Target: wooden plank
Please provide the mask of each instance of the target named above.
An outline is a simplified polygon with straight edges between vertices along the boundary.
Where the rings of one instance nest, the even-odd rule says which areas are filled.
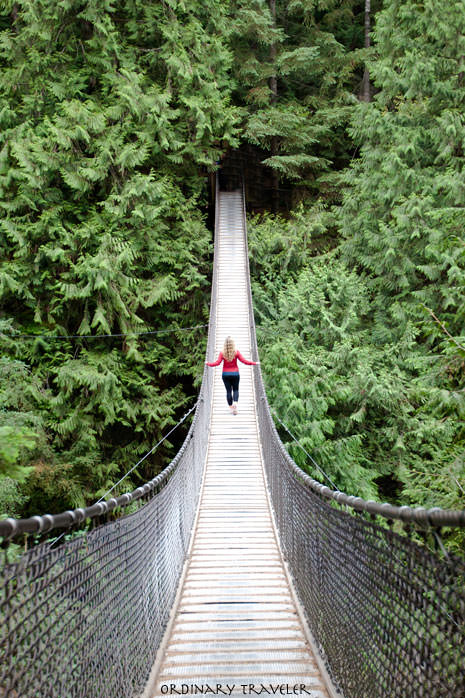
[[[246,619],[232,618],[234,619],[200,619],[196,616],[177,616],[176,622],[173,628],[173,637],[175,633],[181,633],[186,637],[190,636],[190,632],[203,632],[209,634],[217,633],[246,632],[249,634],[253,632],[258,632],[262,634],[269,632],[273,633],[283,631],[295,630],[301,636],[302,632],[298,617],[294,616],[289,618],[276,618],[270,619],[266,618]]]
[[[285,649],[281,646],[276,649],[262,648],[264,647],[243,649],[241,645],[231,655],[231,651],[217,650],[212,653],[211,648],[207,652],[199,647],[189,650],[171,648],[166,654],[166,667],[199,662],[232,663],[241,662],[276,662],[281,660],[290,661],[307,661],[307,650],[305,647]]]
[[[316,665],[309,664],[308,660],[289,662],[272,661],[268,662],[253,662],[251,666],[245,662],[222,664],[216,664],[210,663],[202,665],[202,676],[225,678],[230,677],[250,676],[261,677],[268,681],[267,677],[274,676],[278,679],[275,683],[282,683],[282,676],[292,677],[296,676],[305,677],[305,683],[309,685],[319,685],[321,680]],[[172,665],[164,667],[160,674],[160,679],[165,681],[170,678],[175,678],[183,676],[189,679],[199,673],[199,666],[195,663],[191,665],[177,666]],[[281,676],[281,681],[277,678]]]
[[[304,641],[298,637],[285,637],[265,639],[264,637],[258,636],[254,639],[250,639],[247,634],[241,638],[217,639],[215,640],[195,638],[195,642],[191,642],[193,638],[178,642],[173,641],[170,645],[170,652],[179,653],[202,653],[209,651],[216,656],[222,652],[228,652],[230,657],[236,647],[240,647],[240,651],[251,650],[306,650],[306,645]]]
[[[280,646],[280,643],[292,642],[305,643],[302,639],[298,624],[293,627],[283,628],[270,627],[268,628],[246,628],[212,629],[208,626],[202,630],[200,625],[196,631],[191,631],[188,638],[185,633],[173,631],[171,647],[177,644],[183,644],[195,641],[195,647],[201,646],[205,643],[211,643],[217,646],[223,643],[233,645],[240,642],[244,647],[244,643],[251,642],[262,646],[262,643],[268,644],[273,642]]]
[[[222,580],[212,576],[208,577],[195,575],[197,576],[188,576],[185,581],[185,590],[200,590],[207,593],[211,588],[213,592],[218,589],[233,589],[240,593],[241,588],[246,588],[255,593],[259,593],[263,590],[264,594],[271,590],[282,591],[287,590],[287,581],[285,577],[280,575],[257,577],[247,578],[243,576],[232,577],[224,575]]]

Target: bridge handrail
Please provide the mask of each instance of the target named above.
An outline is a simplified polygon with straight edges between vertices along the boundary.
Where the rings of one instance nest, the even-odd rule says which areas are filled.
[[[102,517],[119,508],[122,511],[138,500],[145,497],[151,493],[157,493],[166,486],[171,476],[176,469],[196,428],[198,402],[204,400],[201,391],[192,422],[187,435],[180,449],[175,457],[165,469],[155,477],[132,491],[104,501],[98,502],[86,507],[69,510],[53,515],[49,514],[32,516],[24,519],[6,518],[0,520],[0,537],[6,540],[10,540],[18,536],[26,534],[39,534],[48,532],[55,529],[70,529],[86,520],[90,520]]]

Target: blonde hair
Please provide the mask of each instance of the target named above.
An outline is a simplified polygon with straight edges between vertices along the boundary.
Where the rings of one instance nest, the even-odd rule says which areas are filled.
[[[223,355],[227,361],[232,361],[235,357],[236,353],[236,349],[234,341],[232,337],[229,336],[225,339],[223,351]]]

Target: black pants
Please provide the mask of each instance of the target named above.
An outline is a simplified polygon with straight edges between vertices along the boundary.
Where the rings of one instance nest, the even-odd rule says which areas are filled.
[[[240,377],[238,373],[223,373],[222,378],[226,389],[227,399],[228,405],[232,405],[233,401],[236,402],[238,401],[239,393],[239,383]]]

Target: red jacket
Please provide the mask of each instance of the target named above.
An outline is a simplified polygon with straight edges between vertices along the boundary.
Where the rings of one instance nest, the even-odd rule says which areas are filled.
[[[222,351],[220,351],[218,358],[215,362],[207,362],[207,365],[212,367],[217,366],[223,361],[223,373],[238,373],[239,371],[237,360],[238,359],[242,362],[247,365],[256,365],[257,362],[246,360],[238,350],[235,355],[232,361],[227,361],[223,355]]]

